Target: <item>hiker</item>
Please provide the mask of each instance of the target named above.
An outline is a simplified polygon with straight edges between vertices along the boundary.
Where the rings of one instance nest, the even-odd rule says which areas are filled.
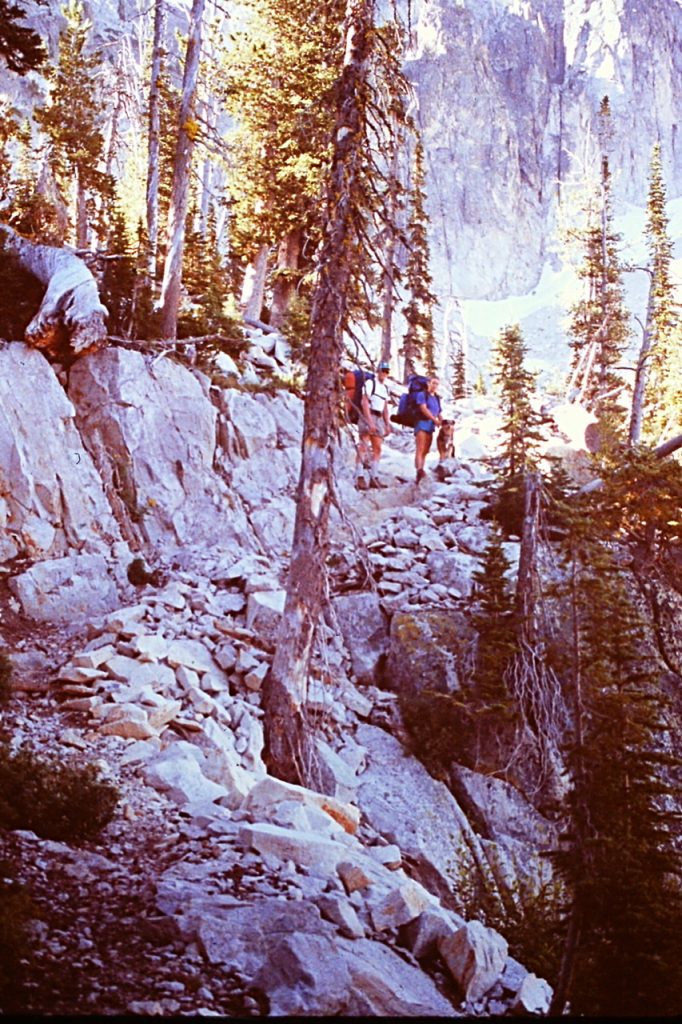
[[[361,412],[358,420],[359,438],[356,461],[355,484],[358,489],[366,489],[367,485],[364,475],[364,467],[369,462],[369,487],[379,488],[384,486],[378,476],[378,467],[381,456],[384,437],[392,432],[389,416],[390,393],[386,384],[386,380],[390,367],[387,362],[381,361],[378,366],[375,380],[365,380],[361,402]]]
[[[418,485],[425,475],[424,465],[427,454],[430,450],[436,426],[440,426],[442,422],[441,411],[441,402],[437,392],[440,379],[436,376],[430,376],[425,391],[421,391],[414,398],[420,412],[420,418],[414,426],[416,445],[415,459],[416,475],[416,482]]]

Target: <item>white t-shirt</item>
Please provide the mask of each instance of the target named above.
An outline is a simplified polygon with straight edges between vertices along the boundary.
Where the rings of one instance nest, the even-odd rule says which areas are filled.
[[[390,393],[385,383],[376,379],[374,380],[367,380],[364,385],[370,410],[374,414],[379,415],[383,415],[385,403],[390,400]]]

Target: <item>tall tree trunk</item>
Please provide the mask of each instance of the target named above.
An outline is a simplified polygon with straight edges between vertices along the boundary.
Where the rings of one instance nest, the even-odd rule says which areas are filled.
[[[205,0],[193,0],[185,61],[177,143],[174,160],[173,177],[167,229],[167,242],[161,298],[161,316],[160,329],[163,336],[174,340],[177,335],[177,321],[180,298],[185,227],[189,194],[189,183],[194,140],[193,116],[201,49],[202,27]]]
[[[273,286],[273,294],[270,315],[270,324],[277,329],[282,327],[286,318],[296,287],[294,279],[287,271],[295,271],[298,267],[301,245],[301,233],[299,229],[292,229],[282,240],[278,248],[277,270],[285,272],[276,277]]]
[[[393,315],[396,297],[395,272],[395,261],[398,238],[394,225],[397,217],[398,201],[398,185],[397,181],[400,143],[401,137],[394,139],[390,170],[390,179],[389,208],[388,213],[390,224],[388,231],[387,243],[384,252],[384,267],[382,278],[383,306],[381,328],[381,361],[391,364],[392,346],[392,331]]]
[[[146,218],[149,252],[148,272],[151,280],[155,279],[158,248],[158,202],[160,171],[160,80],[162,69],[162,50],[165,25],[165,15],[164,0],[155,0],[151,71],[149,91],[148,136],[148,159],[146,193]]]
[[[270,770],[287,780],[305,782],[310,776],[310,742],[304,716],[309,666],[317,623],[327,594],[328,519],[333,490],[334,462],[338,441],[339,377],[357,231],[357,180],[367,141],[365,103],[373,38],[374,0],[346,0],[344,68],[338,86],[333,156],[328,183],[323,229],[323,241],[311,313],[312,342],[306,392],[301,465],[293,543],[284,612],[273,662],[264,693],[266,712],[266,758]]]
[[[640,442],[644,409],[644,400],[648,375],[649,354],[651,349],[652,338],[655,280],[651,273],[649,288],[646,320],[638,360],[633,391],[628,440],[630,447]]]
[[[263,245],[259,250],[257,256],[247,267],[242,288],[240,304],[244,318],[248,320],[260,320],[264,301],[265,287],[268,259],[270,251],[269,246]]]
[[[86,191],[83,185],[80,171],[77,168],[76,175],[76,247],[79,249],[86,249],[88,244],[88,225],[87,196]]]

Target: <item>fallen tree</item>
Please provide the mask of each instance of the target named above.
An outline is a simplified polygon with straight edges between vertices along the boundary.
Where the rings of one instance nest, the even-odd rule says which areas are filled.
[[[70,249],[34,243],[20,236],[9,226],[0,223],[0,244],[3,256],[34,277],[46,288],[39,308],[24,332],[24,340],[59,361],[69,363],[83,355],[103,347],[107,339],[105,320],[107,309],[101,302],[95,278],[82,260]]]

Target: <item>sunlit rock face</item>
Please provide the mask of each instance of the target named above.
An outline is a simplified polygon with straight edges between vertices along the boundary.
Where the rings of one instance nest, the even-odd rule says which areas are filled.
[[[557,211],[577,201],[578,185],[595,167],[594,141],[599,100],[608,94],[613,114],[610,160],[617,200],[644,205],[652,145],[660,139],[666,180],[671,198],[682,193],[682,153],[678,127],[682,122],[682,7],[677,0],[550,0],[427,0],[413,5],[414,45],[406,71],[416,86],[419,119],[427,154],[434,276],[440,297],[494,299],[531,290],[537,283],[544,263],[556,246]]]

